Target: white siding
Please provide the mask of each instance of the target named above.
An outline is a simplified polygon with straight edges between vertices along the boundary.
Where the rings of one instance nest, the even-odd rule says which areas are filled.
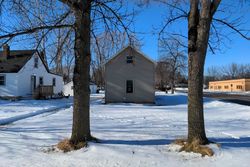
[[[40,85],[39,84],[39,77],[43,77],[43,84],[46,85],[52,85],[53,83],[53,78],[57,79],[56,80],[56,86],[54,86],[54,93],[56,94],[62,92],[63,84],[63,78],[60,76],[49,73],[48,72],[45,67],[40,58],[36,52],[31,58],[18,73],[14,73],[14,74],[10,73],[6,73],[6,85],[4,86],[0,86],[0,96],[27,96],[31,95],[31,76],[34,75],[36,76],[36,86]],[[38,57],[38,68],[34,68],[34,61],[35,57]],[[5,73],[0,73],[3,74]]]
[[[41,60],[37,54],[34,54],[32,57],[18,73],[18,92],[19,96],[26,96],[31,94],[31,77],[32,75],[36,76],[36,86],[40,85],[39,84],[39,78],[42,77],[43,77],[43,84],[46,85],[52,85],[53,81],[53,78],[56,78],[56,85],[54,88],[54,93],[56,94],[60,92],[62,92],[63,82],[63,78],[60,76],[49,73],[47,71]],[[38,68],[35,68],[34,65],[34,61],[35,57],[38,57]]]
[[[90,86],[90,90],[91,94],[96,93],[97,89],[97,86],[93,84],[91,85]]]
[[[74,95],[73,92],[73,88],[72,90],[73,86],[73,81],[72,81],[68,83],[63,86],[63,91],[64,95],[68,96],[67,95],[73,96]],[[90,92],[91,94],[96,93],[97,87],[96,85],[90,85]]]
[[[0,85],[0,96],[18,96],[17,85],[17,74],[15,73],[1,73],[1,75],[5,75],[5,85]]]
[[[68,83],[63,86],[63,91],[64,95],[69,96],[67,95],[73,96],[73,88],[72,90],[73,86],[73,82],[72,81]]]

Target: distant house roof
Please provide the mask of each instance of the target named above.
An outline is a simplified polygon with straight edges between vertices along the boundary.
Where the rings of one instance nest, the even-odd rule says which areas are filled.
[[[73,80],[70,81],[65,83],[64,84],[64,85],[71,84],[73,84]],[[90,81],[89,84],[90,85],[96,85],[94,82]]]
[[[16,73],[29,61],[32,56],[36,51],[37,50],[12,50],[14,51],[10,51],[10,53],[8,59],[3,61],[0,61],[0,73]],[[0,51],[0,57],[3,56],[3,51]]]
[[[37,52],[43,64],[46,69],[47,72],[51,74],[61,76],[61,75],[54,73],[50,72],[49,68],[48,67],[37,50],[11,50],[10,52],[9,50],[9,55],[7,59],[8,60],[0,60],[0,73],[15,73],[19,72],[26,63],[30,60],[33,55]],[[3,56],[4,52],[5,51],[0,51],[0,57]]]
[[[109,63],[122,53],[124,51],[127,49],[131,49],[136,52],[143,56],[143,57],[154,64],[156,63],[146,55],[135,48],[130,45],[129,45],[125,47],[119,51],[112,57],[110,57],[112,58],[105,63],[108,64]]]

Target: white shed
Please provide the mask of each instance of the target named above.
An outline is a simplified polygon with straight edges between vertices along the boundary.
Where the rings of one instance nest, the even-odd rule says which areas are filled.
[[[67,95],[73,96],[74,95],[73,92],[73,87],[74,89],[73,85],[73,81],[72,81],[68,83],[63,86],[63,92],[65,96],[69,96]],[[89,85],[90,91],[91,94],[96,93],[97,89],[97,87],[94,83],[90,82],[90,87]]]

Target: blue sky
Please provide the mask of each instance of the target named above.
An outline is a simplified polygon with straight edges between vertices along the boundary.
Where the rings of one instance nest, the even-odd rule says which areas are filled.
[[[168,8],[166,6],[157,4],[151,4],[147,7],[141,8],[136,7],[133,1],[128,1],[130,7],[135,8],[140,10],[139,14],[135,17],[134,24],[134,29],[138,34],[139,39],[143,45],[141,49],[144,53],[153,59],[157,61],[158,58],[157,35],[153,35],[153,31],[157,32],[164,22],[167,17],[168,12]],[[231,63],[239,63],[250,64],[250,42],[242,38],[238,35],[230,35],[231,42],[226,41],[226,46],[224,45],[221,46],[222,51],[217,51],[215,55],[208,52],[205,66],[205,70],[211,66],[223,66],[227,65]],[[175,24],[171,25],[170,30],[177,30],[182,31],[186,36],[187,32],[187,20],[179,20],[181,21],[175,23]],[[235,14],[234,12],[232,15],[233,17],[242,15],[243,12],[246,18],[248,18],[248,22],[244,26],[250,30],[250,14],[249,10],[250,4],[246,4],[246,8],[241,8],[241,12]],[[222,8],[225,9],[229,8],[234,9],[234,7],[236,12],[240,11],[234,6],[236,2],[232,0],[223,1],[224,4],[221,4]],[[224,14],[218,14],[218,17],[224,17]],[[238,1],[237,3],[236,7],[239,7]],[[226,9],[224,13],[229,13]],[[15,48],[15,46],[12,47]]]
[[[148,7],[143,9],[140,14],[136,16],[135,21],[135,30],[146,34],[137,34],[141,40],[143,45],[141,49],[145,54],[149,56],[156,61],[158,59],[157,46],[157,36],[152,34],[153,29],[161,27],[161,25],[166,17],[167,11],[165,6],[153,4]],[[225,41],[226,45],[222,45],[221,50],[216,52],[216,54],[212,54],[211,52],[208,52],[206,60],[205,68],[212,66],[222,66],[227,65],[231,63],[236,63],[243,64],[250,63],[250,42],[242,38],[238,35],[229,35],[231,41]],[[182,29],[182,33],[183,31],[187,31],[187,22],[183,20],[179,21],[171,26],[175,29]],[[245,17],[250,18],[250,13],[247,11]],[[244,26],[250,28],[249,22]],[[218,15],[221,16],[223,17],[223,15]]]

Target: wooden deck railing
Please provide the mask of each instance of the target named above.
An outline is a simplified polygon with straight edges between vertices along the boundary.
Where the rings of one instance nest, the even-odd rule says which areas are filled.
[[[38,99],[45,99],[49,97],[51,98],[53,94],[54,90],[53,92],[53,86],[51,85],[39,85],[35,90],[33,93],[33,98]]]

